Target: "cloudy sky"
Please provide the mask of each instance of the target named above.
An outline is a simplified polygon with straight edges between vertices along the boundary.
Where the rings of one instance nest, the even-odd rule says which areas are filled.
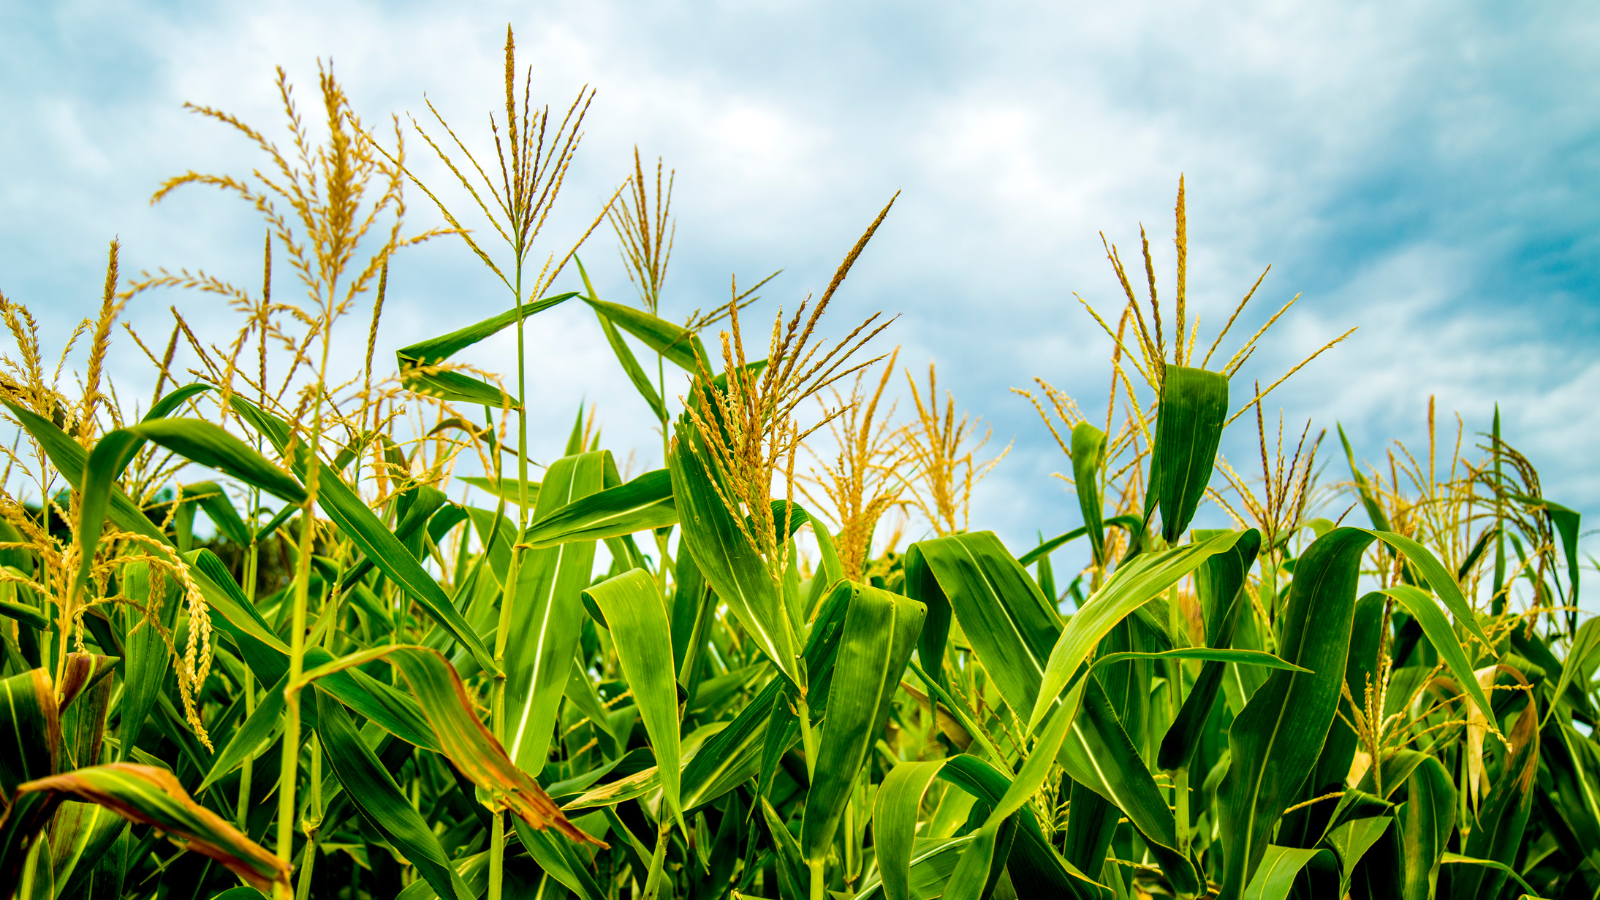
[[[1273,395],[1290,424],[1345,425],[1362,458],[1380,462],[1391,438],[1424,447],[1427,398],[1483,432],[1498,401],[1506,435],[1541,467],[1550,499],[1600,514],[1600,471],[1592,462],[1600,421],[1600,13],[1589,3],[1118,3],[477,3],[470,15],[441,3],[4,2],[0,4],[0,291],[34,309],[54,347],[97,302],[107,240],[121,237],[124,269],[200,267],[248,285],[258,280],[261,222],[241,202],[194,188],[152,208],[147,199],[163,178],[190,169],[244,175],[263,161],[240,136],[183,111],[184,100],[221,107],[266,130],[279,128],[272,66],[283,65],[311,108],[319,58],[330,59],[368,123],[435,104],[481,148],[500,95],[504,26],[513,24],[538,97],[561,107],[585,84],[598,91],[546,249],[570,239],[629,171],[633,146],[677,169],[678,232],[663,308],[674,319],[725,300],[730,273],[748,282],[782,267],[762,304],[788,307],[825,286],[834,266],[893,193],[901,198],[836,300],[836,329],[879,309],[901,314],[885,337],[915,371],[937,360],[944,385],[1015,447],[976,497],[973,519],[1017,544],[1076,525],[1075,503],[1048,474],[1066,465],[1028,405],[1009,391],[1040,375],[1102,410],[1109,344],[1072,295],[1114,310],[1119,290],[1101,249],[1099,231],[1133,255],[1141,222],[1151,231],[1161,285],[1172,291],[1172,204],[1180,172],[1189,183],[1189,298],[1209,336],[1266,265],[1274,266],[1242,324],[1251,330],[1296,292],[1303,295],[1241,377],[1267,381],[1351,325],[1361,329]],[[587,312],[566,306],[540,316],[530,334],[536,453],[553,455],[580,401],[597,404],[612,447],[639,447],[638,466],[659,464],[658,438]],[[500,311],[508,300],[458,242],[437,241],[396,261],[380,347],[386,351]],[[214,298],[172,294],[140,297],[129,320],[164,334],[168,303],[219,340],[235,327]],[[603,233],[584,252],[603,295],[629,299],[610,235]],[[506,372],[512,344],[498,339],[471,360]],[[126,341],[113,374],[139,384],[145,367]],[[436,221],[413,192],[414,223]],[[1247,452],[1242,429],[1224,447]]]

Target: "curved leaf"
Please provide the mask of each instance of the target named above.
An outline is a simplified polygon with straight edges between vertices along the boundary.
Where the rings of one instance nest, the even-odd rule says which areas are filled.
[[[542,549],[574,541],[610,538],[677,524],[678,518],[673,497],[671,475],[667,469],[645,473],[624,484],[576,499],[537,519],[524,534],[521,544],[531,549]]]
[[[102,805],[135,822],[151,825],[184,842],[187,849],[213,859],[251,885],[264,890],[287,889],[289,867],[212,812],[192,801],[174,776],[165,769],[127,763],[115,763],[78,770],[29,782],[17,788],[19,794],[35,793],[74,798],[84,802]]]
[[[199,419],[181,418],[147,420],[121,430],[154,442],[191,461],[223,472],[292,504],[303,504],[307,498],[305,491],[295,479],[272,463],[240,439],[214,424]]]
[[[924,762],[908,762],[895,766],[885,777],[877,791],[872,818],[873,842],[876,849],[876,858],[886,900],[911,900],[910,874],[914,842],[923,796],[947,761],[942,759]]]

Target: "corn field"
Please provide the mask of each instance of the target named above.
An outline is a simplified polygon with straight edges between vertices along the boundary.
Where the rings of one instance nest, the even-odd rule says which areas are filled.
[[[1395,446],[1377,465],[1263,410],[1271,390],[1237,376],[1288,305],[1247,338],[1232,329],[1261,280],[1216,334],[1203,336],[1186,303],[1187,236],[1182,181],[1176,206],[1176,285],[1160,288],[1148,237],[1132,267],[1105,245],[1124,296],[1062,319],[1112,342],[1105,402],[1073,398],[1042,379],[1019,391],[1062,452],[1061,477],[1076,513],[1035,546],[1011,547],[967,517],[974,490],[1003,454],[936,380],[902,369],[887,318],[835,324],[828,307],[894,201],[871,222],[821,294],[770,315],[754,305],[765,280],[687,314],[668,313],[672,175],[640,159],[581,235],[546,235],[593,94],[554,110],[532,103],[507,30],[504,101],[483,133],[453,127],[439,109],[383,130],[358,119],[330,67],[320,71],[309,125],[282,70],[283,139],[213,107],[191,108],[258,149],[262,165],[247,177],[185,172],[153,195],[211,187],[265,219],[260,287],[189,269],[122,275],[112,244],[101,307],[55,350],[23,304],[0,297],[7,332],[0,396],[15,433],[0,481],[0,897],[43,898],[574,898],[823,899],[1600,897],[1599,625],[1579,617],[1578,513],[1544,498],[1536,468],[1489,422],[1482,435],[1428,413],[1428,447]],[[530,458],[525,338],[558,303],[588,309],[641,403],[626,410],[660,429],[662,469],[627,474],[583,409],[559,459]],[[422,241],[457,242],[506,300],[505,313],[375,358],[391,259]],[[230,342],[204,342],[175,311],[170,334],[142,336],[118,320],[131,299],[154,291],[195,291],[232,307],[240,326]],[[506,375],[472,365],[477,344],[514,330],[519,369]],[[156,388],[146,402],[105,375],[111,357],[147,360]],[[601,299],[588,271],[620,264],[638,297]],[[443,217],[440,229],[408,230],[407,195]],[[1219,454],[1225,428],[1247,433],[1250,459]],[[422,177],[406,154],[418,142],[441,180]]]

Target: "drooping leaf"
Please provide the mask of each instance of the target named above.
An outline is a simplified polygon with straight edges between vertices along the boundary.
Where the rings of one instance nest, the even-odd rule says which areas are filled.
[[[1059,855],[1045,838],[1032,807],[1025,804],[1018,814],[1021,823],[1006,864],[1020,896],[1072,896],[1089,900],[1107,900],[1111,893],[1105,886],[1094,881]],[[948,758],[938,777],[959,788],[986,806],[994,806],[1011,787],[1013,779],[986,762],[967,753]]]
[[[689,330],[636,308],[601,300],[589,296],[583,298],[598,314],[629,333],[676,365],[694,376],[711,371],[710,360],[698,336]]]
[[[31,781],[18,787],[19,794],[33,793],[102,805],[134,822],[151,825],[182,841],[188,850],[211,858],[254,887],[265,890],[288,886],[288,866],[209,810],[192,801],[172,773],[164,769],[128,763],[117,763],[91,767]]]
[[[1061,622],[1030,577],[992,532],[976,532],[914,543],[906,553],[907,586],[912,595],[934,607],[941,600],[948,604],[968,641],[1006,703],[1019,715],[1033,708],[1043,678],[1046,657],[1060,634]]]
[[[599,843],[572,825],[533,779],[511,762],[498,741],[477,718],[459,676],[443,656],[432,650],[415,647],[396,647],[385,657],[405,678],[438,740],[441,752],[454,766],[488,794],[495,807],[509,810],[535,829],[554,828],[575,842]]]
[[[1534,704],[1529,703],[1519,715],[1509,734],[1510,749],[1503,774],[1493,785],[1463,846],[1464,857],[1500,864],[1485,871],[1479,868],[1462,869],[1451,873],[1451,895],[1458,900],[1474,897],[1497,896],[1510,870],[1523,850],[1523,840],[1534,798],[1534,784],[1539,766],[1538,714]],[[1442,862],[1452,862],[1451,855],[1445,855]]]
[[[1247,529],[1229,552],[1217,554],[1205,560],[1195,572],[1195,584],[1205,613],[1206,643],[1208,647],[1229,647],[1243,607],[1250,605],[1243,590],[1260,546],[1260,534],[1254,529]],[[1205,664],[1161,744],[1158,760],[1163,769],[1174,769],[1188,762],[1199,743],[1200,737],[1223,684],[1227,663],[1216,661]],[[1208,539],[1215,535],[1197,533],[1194,537]]]
[[[1472,665],[1454,630],[1433,599],[1419,589],[1409,585],[1398,585],[1377,592],[1396,600],[1417,622],[1438,654],[1440,661],[1444,662],[1459,683],[1487,718],[1495,718],[1488,700],[1479,684]]]
[[[1286,900],[1300,872],[1319,855],[1333,856],[1328,849],[1322,848],[1291,848],[1272,845],[1267,848],[1257,869],[1243,895],[1246,900]]]
[[[49,674],[44,669],[35,669],[0,680],[0,733],[9,735],[10,739],[0,741],[0,797],[10,798],[19,785],[54,774],[62,742],[60,722],[54,690]]]
[[[200,419],[168,418],[144,421],[121,430],[159,445],[190,461],[223,472],[292,504],[303,504],[306,499],[306,492],[295,479],[263,457],[245,442],[216,425]]]
[[[1077,680],[1040,732],[1033,748],[1002,796],[997,800],[970,846],[964,851],[947,885],[944,896],[950,900],[978,900],[991,886],[995,860],[1004,860],[1005,853],[997,855],[1002,827],[1041,787],[1057,757],[1078,712],[1085,687],[1093,682],[1086,677]]]

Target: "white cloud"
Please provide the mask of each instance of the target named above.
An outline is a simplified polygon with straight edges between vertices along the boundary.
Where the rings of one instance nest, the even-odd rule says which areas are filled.
[[[667,304],[676,315],[723,300],[730,270],[746,281],[788,267],[766,296],[788,307],[825,284],[835,264],[891,193],[905,193],[837,301],[841,326],[879,308],[905,314],[892,330],[914,372],[933,356],[956,395],[1020,444],[979,495],[981,516],[1014,542],[1070,526],[1077,513],[1048,473],[1060,463],[1028,406],[1005,390],[1038,374],[1090,399],[1102,396],[1107,341],[1071,297],[1072,290],[1108,309],[1119,292],[1098,244],[1100,228],[1134,258],[1140,220],[1149,228],[1164,291],[1171,294],[1171,194],[1179,171],[1190,179],[1190,300],[1210,335],[1268,262],[1277,264],[1224,353],[1297,290],[1307,293],[1245,375],[1270,379],[1352,323],[1363,329],[1284,388],[1277,401],[1294,417],[1343,422],[1371,458],[1389,437],[1416,439],[1429,393],[1481,430],[1498,398],[1509,434],[1547,470],[1550,495],[1600,510],[1600,483],[1586,457],[1600,424],[1586,403],[1600,374],[1593,362],[1600,214],[1594,207],[1600,16],[1580,2],[1555,3],[1514,15],[1428,2],[1317,7],[1264,0],[1236,5],[1139,3],[1092,9],[1074,6],[721,5],[714,10],[598,3],[497,6],[468,16],[436,5],[363,3],[212,7],[64,4],[52,15],[0,11],[8,134],[0,142],[7,171],[0,228],[0,289],[34,306],[59,335],[96,297],[105,239],[121,234],[132,266],[201,265],[252,283],[260,228],[240,204],[196,191],[152,209],[144,203],[159,179],[187,168],[241,172],[259,162],[241,138],[178,110],[181,100],[213,104],[263,124],[277,121],[270,66],[284,63],[310,112],[316,58],[331,56],[368,123],[432,99],[464,133],[479,136],[498,95],[504,19],[513,19],[539,95],[560,109],[583,83],[599,89],[552,239],[575,233],[630,167],[633,144],[678,168],[679,231]],[[558,308],[530,328],[530,381],[540,393],[537,440],[556,448],[580,399],[599,404],[616,445],[655,446],[643,409],[583,309]],[[398,262],[382,352],[503,307],[492,281],[457,245],[438,244]],[[607,297],[628,295],[605,235],[584,255]],[[199,297],[168,297],[203,328],[226,334],[228,317]],[[504,338],[482,349],[480,365],[510,367]],[[152,300],[132,317],[155,328],[165,309]]]

